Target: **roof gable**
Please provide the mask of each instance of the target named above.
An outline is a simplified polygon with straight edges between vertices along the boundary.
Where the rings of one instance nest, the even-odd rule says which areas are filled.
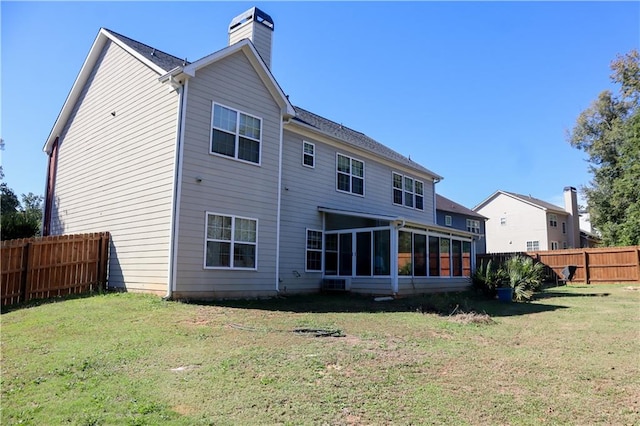
[[[82,91],[95,66],[98,59],[103,49],[108,42],[114,43],[132,55],[160,75],[164,74],[178,63],[182,64],[184,61],[176,57],[163,52],[101,27],[88,54],[60,112],[43,148],[45,152],[50,153],[53,144],[55,140],[63,130]]]
[[[486,199],[473,208],[472,211],[477,211],[484,207],[501,195],[508,197],[542,210],[563,214],[568,214],[563,208],[528,195],[524,195],[500,190],[498,190]]]
[[[284,114],[290,117],[295,116],[295,110],[291,104],[269,69],[251,41],[248,38],[204,57],[175,71],[181,72],[190,77],[195,77],[198,70],[204,68],[240,51],[243,52],[273,97],[283,110]]]

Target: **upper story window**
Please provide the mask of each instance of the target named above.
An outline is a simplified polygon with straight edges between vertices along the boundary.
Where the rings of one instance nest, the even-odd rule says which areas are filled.
[[[558,247],[558,242],[556,241],[552,241],[550,242],[551,244],[551,250],[558,250],[559,246]]]
[[[500,225],[502,226],[506,226],[507,222],[507,221],[506,217],[501,217],[500,220]]]
[[[363,196],[364,194],[364,162],[341,154],[337,154],[336,170],[337,172],[337,190]]]
[[[526,243],[527,251],[535,251],[539,250],[539,241],[527,241]]]
[[[221,105],[214,103],[212,113],[212,122],[211,153],[225,156],[257,164],[260,164],[260,159],[261,131],[262,123],[261,119]]]
[[[480,224],[479,220],[477,220],[467,219],[466,221],[467,231],[474,233],[480,233]]]
[[[445,225],[448,226],[452,226],[452,216],[448,215],[445,215]]]
[[[549,214],[549,226],[553,227],[557,227],[557,215],[555,214]]]
[[[303,141],[302,164],[307,167],[314,168],[315,166],[315,145],[309,142]]]
[[[206,212],[205,258],[205,268],[250,269],[256,269],[257,261],[257,220],[253,219],[222,215]]]
[[[563,221],[562,224],[562,233],[565,234],[566,234],[566,222]]]
[[[393,179],[393,204],[399,205],[420,210],[424,210],[424,186],[423,182],[394,172],[392,173]]]

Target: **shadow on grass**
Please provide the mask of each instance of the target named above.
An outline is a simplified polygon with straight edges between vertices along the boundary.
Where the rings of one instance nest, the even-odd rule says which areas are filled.
[[[92,292],[82,293],[69,295],[59,296],[43,299],[35,299],[20,303],[12,305],[4,306],[0,307],[0,313],[3,314],[18,310],[27,309],[39,306],[44,305],[63,302],[69,300],[81,299],[90,298],[99,295],[105,294],[106,292],[94,291]]]
[[[373,297],[359,295],[334,293],[330,294],[298,295],[268,299],[250,300],[230,300],[211,302],[201,302],[191,301],[186,303],[213,306],[220,306],[241,309],[251,309],[299,313],[364,313],[409,312],[430,313],[447,316],[457,313],[485,313],[493,317],[499,317],[531,314],[567,308],[563,306],[541,303],[506,303],[495,300],[489,300],[472,292],[462,292],[458,293],[441,293],[400,298],[383,301],[375,301]]]
[[[544,292],[535,294],[534,300],[542,300],[551,298],[582,297],[606,297],[611,295],[611,293],[570,293],[560,292],[546,291]]]

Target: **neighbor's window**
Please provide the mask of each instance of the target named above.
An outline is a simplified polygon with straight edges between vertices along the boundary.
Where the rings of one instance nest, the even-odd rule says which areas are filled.
[[[500,220],[500,224],[501,226],[505,226],[507,224],[507,220],[506,217],[501,217]]]
[[[527,251],[535,251],[539,250],[539,241],[527,241],[526,243]]]
[[[336,166],[337,174],[337,191],[346,192],[358,195],[364,195],[364,162],[341,154],[337,154],[337,162]]]
[[[551,241],[551,250],[558,250],[559,246],[558,247],[558,242],[556,241]]]
[[[205,268],[255,269],[257,264],[257,220],[253,219],[221,215],[207,212],[206,217],[205,260]]]
[[[467,219],[466,221],[467,231],[474,233],[480,233],[480,224],[479,220],[477,220]]]
[[[549,214],[549,225],[552,227],[557,227],[557,215],[555,214]]]
[[[400,205],[420,210],[424,210],[424,186],[423,182],[394,172],[392,173],[393,189],[393,204]]]
[[[445,215],[445,225],[448,226],[452,226],[452,217],[449,215]]]
[[[215,103],[213,105],[212,120],[211,153],[229,157],[258,164],[260,163],[261,127],[261,119]]]
[[[303,141],[303,157],[302,161],[303,165],[311,168],[315,168],[315,145],[309,142]]]
[[[322,248],[323,236],[322,231],[307,229],[306,242],[306,271],[322,271]]]
[[[566,222],[563,221],[562,224],[562,233],[565,234],[566,234]]]

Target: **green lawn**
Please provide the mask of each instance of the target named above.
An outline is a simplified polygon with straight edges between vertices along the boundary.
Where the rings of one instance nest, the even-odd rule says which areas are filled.
[[[534,303],[510,304],[479,300],[468,294],[414,298],[383,302],[334,295],[211,304],[190,304],[163,301],[157,297],[137,294],[112,294],[65,300],[10,311],[1,315],[2,380],[1,425],[20,424],[132,425],[317,424],[355,425],[366,424],[573,424],[640,425],[640,285],[593,285],[551,288],[538,295]],[[299,329],[326,331],[326,338]],[[457,315],[471,310],[485,315]]]

